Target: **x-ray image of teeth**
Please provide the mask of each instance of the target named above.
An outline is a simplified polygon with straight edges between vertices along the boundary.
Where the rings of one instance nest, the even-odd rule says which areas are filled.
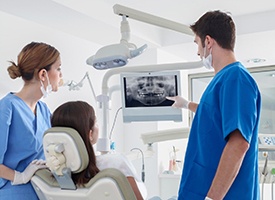
[[[166,96],[173,96],[177,95],[176,92],[176,78],[173,74],[168,76],[153,76],[131,77],[127,77],[126,82],[126,107],[145,106],[168,106],[172,105],[173,102],[170,101],[166,99]]]

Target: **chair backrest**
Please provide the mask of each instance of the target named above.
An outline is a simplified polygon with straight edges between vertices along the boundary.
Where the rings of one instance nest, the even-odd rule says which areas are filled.
[[[71,178],[71,174],[80,172],[87,168],[89,160],[86,148],[82,139],[76,130],[66,127],[53,127],[46,131],[43,138],[43,146],[47,164],[51,170],[45,169],[37,171],[33,178],[32,177],[31,182],[40,200],[48,199],[55,200],[91,199],[96,200],[111,200],[115,199],[120,200],[135,200],[136,198],[134,193],[126,177],[117,169],[106,169],[101,171],[86,184],[83,186],[79,186],[75,185]],[[52,161],[53,157],[59,161],[60,167],[56,168]]]

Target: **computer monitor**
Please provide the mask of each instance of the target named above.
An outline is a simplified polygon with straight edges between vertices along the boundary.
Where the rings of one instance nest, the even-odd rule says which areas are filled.
[[[175,108],[171,106],[174,102],[170,100],[166,99],[166,96],[174,96],[181,95],[180,78],[180,71],[160,71],[158,72],[145,72],[127,73],[123,73],[120,75],[122,90],[121,88],[122,100],[122,104],[123,122],[148,121],[182,121],[182,113],[181,109]]]

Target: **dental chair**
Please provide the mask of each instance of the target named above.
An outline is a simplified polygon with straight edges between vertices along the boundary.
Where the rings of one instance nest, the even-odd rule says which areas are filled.
[[[110,168],[101,171],[86,184],[82,186],[75,185],[71,177],[71,174],[82,172],[87,167],[89,160],[87,150],[81,137],[75,129],[64,127],[53,127],[46,131],[43,138],[43,144],[47,165],[49,169],[38,170],[31,180],[31,183],[40,200],[93,200],[136,200],[135,195],[127,179],[119,170]],[[53,162],[56,162],[58,160],[59,164],[57,168]],[[52,160],[53,156],[56,160]]]

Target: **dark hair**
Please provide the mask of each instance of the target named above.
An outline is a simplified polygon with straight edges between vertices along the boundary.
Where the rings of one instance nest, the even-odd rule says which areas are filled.
[[[93,107],[87,103],[82,101],[70,101],[72,102],[67,102],[61,105],[54,111],[51,119],[51,123],[53,127],[69,127],[75,129],[79,133],[83,140],[85,145],[88,152],[89,160],[88,166],[85,170],[81,172],[76,174],[72,174],[72,177],[75,183],[81,185],[85,184],[99,172],[99,170],[96,165],[96,158],[93,147],[90,142],[89,135],[89,131],[92,130],[95,124],[96,116]]]
[[[210,11],[206,13],[197,21],[192,25],[190,27],[196,35],[200,37],[202,44],[203,48],[205,46],[204,42],[207,35],[211,37],[216,40],[216,41],[222,48],[230,50],[234,50],[236,36],[235,35],[235,25],[231,17],[228,13],[226,13],[222,12],[218,10],[216,11]]]
[[[17,66],[14,61],[10,61],[11,65],[7,69],[11,78],[14,79],[22,76],[23,81],[28,81],[32,80],[34,76],[38,77],[38,72],[43,69],[46,69],[48,72],[51,68],[51,65],[57,60],[60,55],[59,51],[50,45],[49,45],[45,43],[32,42],[28,44],[21,50],[21,51],[18,56],[17,62]]]

